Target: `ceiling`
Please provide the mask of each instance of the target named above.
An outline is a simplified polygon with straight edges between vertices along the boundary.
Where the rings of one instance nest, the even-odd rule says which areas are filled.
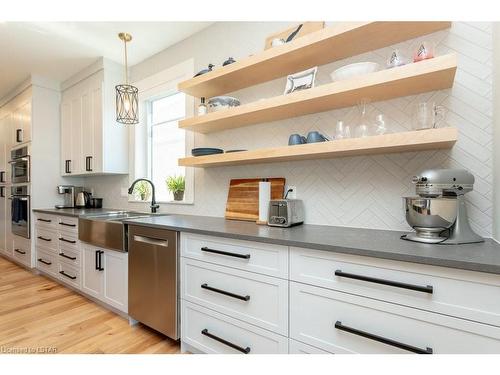
[[[118,38],[117,33],[124,31],[132,34],[133,40],[128,46],[129,66],[132,66],[170,46],[211,25],[211,22],[0,22],[0,87],[0,99],[29,77],[30,73],[61,81],[65,80],[92,63],[101,56],[123,64],[123,43]]]

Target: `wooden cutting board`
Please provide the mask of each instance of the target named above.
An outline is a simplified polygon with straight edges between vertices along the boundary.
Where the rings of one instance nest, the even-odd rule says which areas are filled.
[[[253,179],[231,179],[229,188],[225,216],[226,219],[252,221],[257,221],[259,214],[259,182],[264,180],[261,178],[255,178]],[[285,178],[269,178],[267,179],[271,184],[271,199],[279,199],[283,198],[285,186]]]

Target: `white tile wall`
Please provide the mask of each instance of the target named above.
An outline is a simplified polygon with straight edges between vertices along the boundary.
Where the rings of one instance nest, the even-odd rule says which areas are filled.
[[[395,131],[410,129],[413,105],[421,101],[434,101],[447,107],[447,124],[459,128],[459,140],[453,150],[354,157],[336,159],[200,169],[195,172],[195,204],[190,206],[162,205],[162,211],[180,213],[223,216],[230,178],[277,176],[286,177],[288,184],[298,186],[298,197],[305,201],[307,223],[403,230],[408,230],[403,214],[401,196],[413,193],[410,184],[411,176],[425,168],[446,167],[468,168],[476,177],[475,191],[468,194],[469,212],[473,228],[486,237],[492,234],[492,29],[489,23],[460,23],[453,23],[452,29],[432,34],[427,38],[437,42],[437,55],[456,51],[459,63],[454,87],[450,89],[370,104],[370,114],[384,113]],[[132,68],[132,74],[136,81],[194,56],[197,70],[211,62],[219,66],[229,55],[238,59],[262,49],[265,37],[273,32],[287,27],[287,23],[218,23]],[[196,134],[195,146],[212,146],[226,149],[237,148],[249,149],[285,145],[290,133],[306,134],[310,130],[317,130],[332,136],[337,119],[353,122],[357,108],[347,108],[271,123],[262,124],[205,135]],[[86,183],[95,187],[96,194],[104,197],[106,207],[127,207],[127,200],[120,197],[120,188],[128,185],[128,177],[90,177]],[[375,61],[384,64],[392,46],[320,67],[316,81],[318,85],[329,82],[329,72],[350,62]],[[234,93],[244,103],[282,94],[286,78],[282,78]],[[409,51],[418,41],[401,42],[396,47]],[[140,204],[129,204],[130,208],[141,209]]]

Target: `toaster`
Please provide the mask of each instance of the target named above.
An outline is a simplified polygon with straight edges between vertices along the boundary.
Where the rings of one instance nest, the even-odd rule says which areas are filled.
[[[269,226],[284,227],[289,227],[295,225],[302,224],[304,220],[304,213],[303,204],[302,200],[296,199],[277,199],[275,200],[271,200],[269,204],[269,211],[268,224]]]

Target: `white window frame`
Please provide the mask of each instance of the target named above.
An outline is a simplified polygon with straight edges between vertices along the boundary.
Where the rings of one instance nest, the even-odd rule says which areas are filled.
[[[177,83],[193,77],[194,71],[194,61],[191,59],[167,69],[134,83],[139,90],[139,124],[131,126],[130,133],[130,160],[129,181],[130,185],[137,178],[145,177],[151,178],[150,174],[151,152],[150,144],[151,138],[149,132],[151,128],[148,123],[148,106],[150,101],[164,97],[178,92],[177,87]],[[160,201],[157,203],[178,205],[186,204],[190,205],[194,204],[194,193],[195,189],[194,174],[194,168],[186,167],[185,179],[186,183],[186,189],[183,201]],[[186,130],[185,142],[185,147],[186,155],[190,155],[191,150],[195,145],[194,132]],[[194,116],[194,107],[195,103],[193,97],[186,95],[186,118]],[[139,201],[129,197],[129,203],[145,203],[145,201]]]

